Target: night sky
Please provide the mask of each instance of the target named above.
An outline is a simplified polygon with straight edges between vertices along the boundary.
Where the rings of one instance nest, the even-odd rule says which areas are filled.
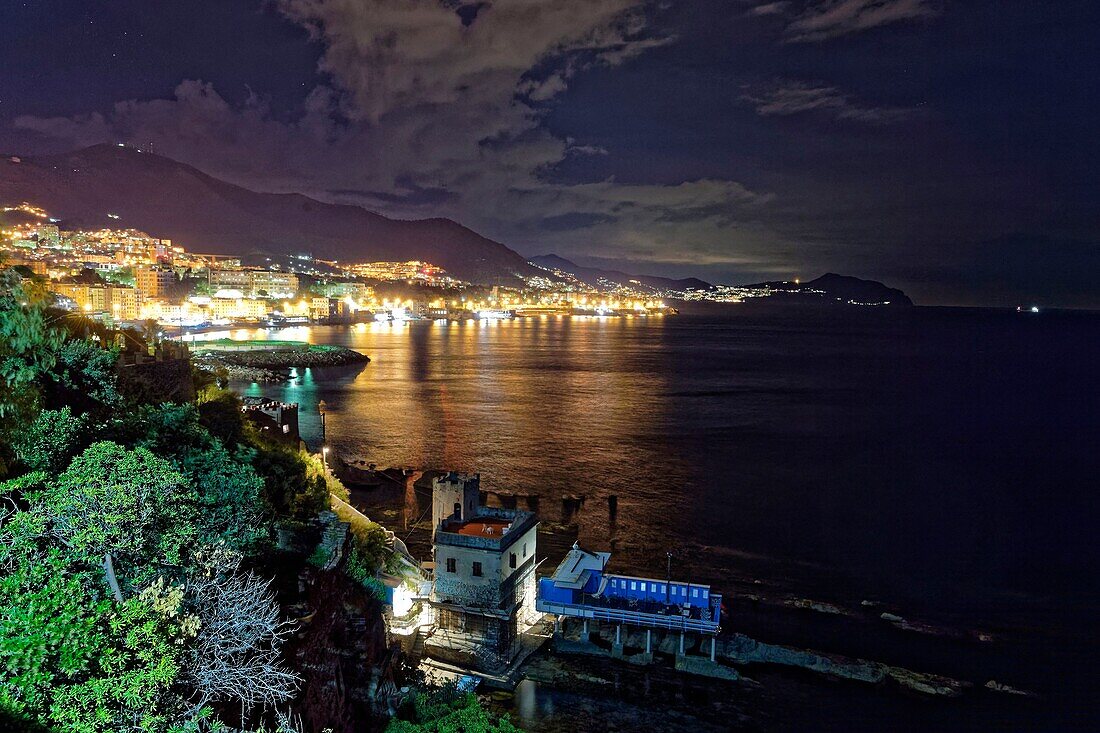
[[[993,0],[667,0],[502,0],[470,3],[457,0],[109,0],[8,0],[0,11],[0,152],[29,154],[62,151],[103,141],[136,143],[253,189],[304,193],[401,217],[449,216],[527,255],[554,252],[585,264],[734,283],[812,276],[831,271],[878,279],[903,288],[921,303],[1100,306],[1100,137],[1097,133],[1100,3]]]

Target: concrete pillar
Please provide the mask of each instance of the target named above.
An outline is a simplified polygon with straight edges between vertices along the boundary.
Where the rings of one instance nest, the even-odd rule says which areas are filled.
[[[681,632],[680,636],[679,645],[679,655],[683,656],[685,652],[685,633]]]
[[[646,648],[645,653],[650,655],[651,651],[651,630],[647,628],[646,633]]]
[[[621,643],[621,625],[616,625],[616,631],[615,644],[618,645]]]
[[[583,622],[582,631],[585,637],[586,642],[587,640],[587,636],[589,632],[588,627],[588,620],[584,618]]]
[[[712,637],[712,641],[710,653],[710,658],[711,662],[715,662],[716,654],[715,652],[716,648],[716,636]]]

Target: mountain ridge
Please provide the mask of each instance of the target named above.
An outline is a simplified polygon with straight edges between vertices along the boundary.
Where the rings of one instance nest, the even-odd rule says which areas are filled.
[[[538,266],[567,273],[591,285],[596,285],[601,278],[605,280],[627,286],[644,285],[656,291],[665,291],[706,290],[712,288],[711,284],[697,278],[688,278],[678,279],[656,276],[636,275],[617,270],[586,267],[577,264],[556,254],[550,253],[529,258],[529,262]]]
[[[440,217],[417,220],[392,219],[355,205],[327,203],[300,193],[263,193],[224,181],[182,162],[129,147],[101,144],[64,154],[38,156],[6,156],[0,160],[0,203],[29,202],[42,207],[69,225],[141,229],[154,236],[175,240],[191,251],[213,254],[241,254],[257,250],[280,254],[311,252],[320,259],[349,261],[424,260],[441,267],[460,279],[489,284],[518,284],[522,278],[540,272],[516,252],[452,220]]]

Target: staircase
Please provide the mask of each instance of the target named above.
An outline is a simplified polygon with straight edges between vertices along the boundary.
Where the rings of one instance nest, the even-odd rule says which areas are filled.
[[[425,653],[425,647],[427,640],[433,636],[437,630],[436,626],[433,624],[420,627],[415,634],[413,644],[411,650],[411,656],[414,658],[422,658]]]

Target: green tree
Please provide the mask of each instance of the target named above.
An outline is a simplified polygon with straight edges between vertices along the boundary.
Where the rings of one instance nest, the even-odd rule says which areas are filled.
[[[248,551],[266,535],[264,496],[264,481],[252,465],[254,453],[250,448],[231,442],[224,443],[213,436],[200,421],[201,405],[198,410],[192,405],[164,404],[137,409],[134,419],[125,420],[116,425],[116,432],[121,442],[132,443],[168,460],[192,484],[197,510],[197,527],[199,540],[212,543],[222,542],[232,549]],[[227,416],[240,420],[238,409]]]
[[[38,391],[35,383],[55,365],[57,352],[64,342],[64,333],[51,325],[46,309],[48,294],[41,285],[20,279],[16,273],[9,269],[0,271],[0,415],[8,424],[31,411],[37,402]]]
[[[158,564],[181,565],[185,559],[185,549],[198,533],[196,526],[195,495],[188,481],[167,461],[142,448],[131,450],[112,442],[104,441],[94,444],[73,460],[68,469],[34,498],[32,508],[48,517],[52,534],[90,564],[102,561],[106,554],[130,568],[130,583],[139,583],[153,573]]]
[[[123,406],[123,399],[119,391],[116,367],[119,351],[115,348],[104,348],[90,340],[77,338],[66,341],[57,351],[56,365],[47,375],[47,405],[53,407],[72,405],[81,413],[90,412],[104,418]]]
[[[329,480],[319,462],[302,452],[266,438],[253,429],[248,429],[249,440],[255,451],[253,466],[263,478],[265,499],[270,507],[277,516],[307,519],[312,517],[329,506]]]
[[[86,417],[74,415],[70,407],[66,405],[59,410],[43,410],[37,414],[25,429],[16,433],[12,439],[13,447],[17,456],[25,467],[32,471],[47,471],[51,473],[57,473],[64,469],[80,447],[88,427]]]
[[[405,702],[399,711],[398,716],[391,720],[385,729],[386,733],[522,733],[506,715],[498,717],[487,711],[473,693],[459,693],[453,684],[431,691],[416,690]]]

